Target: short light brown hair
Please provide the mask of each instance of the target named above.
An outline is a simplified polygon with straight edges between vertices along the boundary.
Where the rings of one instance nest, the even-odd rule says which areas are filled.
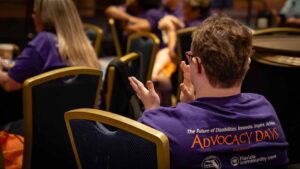
[[[248,59],[252,54],[252,35],[248,28],[247,28],[237,21],[227,17],[218,17],[210,17],[203,22],[200,26],[194,33],[191,47],[191,51],[194,56],[200,57],[202,64],[204,68],[209,81],[212,86],[222,88],[229,88],[241,83],[248,69],[249,64]]]

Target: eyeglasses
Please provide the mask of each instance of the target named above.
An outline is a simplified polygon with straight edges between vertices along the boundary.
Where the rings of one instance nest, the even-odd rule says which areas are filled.
[[[190,60],[194,57],[196,56],[192,54],[191,51],[189,51],[185,53],[185,55],[188,61],[190,62]]]

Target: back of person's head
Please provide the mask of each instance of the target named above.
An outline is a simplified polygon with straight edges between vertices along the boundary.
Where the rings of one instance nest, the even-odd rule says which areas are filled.
[[[198,10],[201,15],[201,16],[205,18],[209,16],[210,14],[211,6],[212,0],[185,0],[184,2],[192,8],[192,10]]]
[[[240,85],[246,73],[249,68],[250,58],[252,55],[252,35],[250,30],[237,21],[227,17],[208,17],[200,26],[194,33],[191,47],[191,51],[195,56],[200,57],[203,66],[207,77],[210,83],[213,87],[224,88],[229,88],[238,85]]]
[[[99,63],[95,52],[89,41],[86,36],[83,30],[83,26],[77,10],[73,0],[35,0],[34,7],[34,13],[40,18],[43,25],[43,31],[48,31],[50,30],[56,33],[59,52],[62,58],[66,62],[71,65],[86,66],[97,68],[99,68]]]

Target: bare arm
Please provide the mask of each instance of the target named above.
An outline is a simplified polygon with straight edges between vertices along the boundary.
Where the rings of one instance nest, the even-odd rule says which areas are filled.
[[[122,8],[114,6],[109,6],[105,11],[106,15],[112,18],[119,20],[125,21],[129,21],[130,15],[125,12]]]
[[[183,28],[184,26],[183,22],[181,21],[177,18],[173,16],[166,16],[160,20],[159,25],[159,29],[164,30],[166,32],[168,39],[168,48],[170,53],[170,57],[171,56],[173,60],[175,56],[174,48],[175,49],[177,38],[176,34],[176,30],[180,28]]]
[[[13,91],[18,90],[22,88],[22,84],[19,83],[11,78],[7,73],[2,71],[1,69],[0,71],[0,84],[3,89],[8,92],[11,91]]]
[[[126,31],[129,32],[135,32],[144,31],[148,32],[151,31],[151,26],[148,20],[132,16],[130,16],[128,26],[127,24]]]

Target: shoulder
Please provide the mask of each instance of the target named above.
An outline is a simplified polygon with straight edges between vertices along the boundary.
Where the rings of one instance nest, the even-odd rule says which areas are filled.
[[[28,43],[28,46],[35,49],[36,52],[42,55],[46,54],[50,52],[54,49],[56,48],[57,44],[57,39],[55,34],[50,32],[39,32],[34,39]]]
[[[30,46],[39,46],[47,44],[48,45],[52,45],[56,44],[56,35],[54,33],[48,32],[41,32],[37,34],[35,38],[31,41],[29,43]]]
[[[265,103],[270,104],[268,100],[262,95],[253,93],[242,93],[242,98],[243,96],[244,101],[258,103]]]
[[[155,17],[159,18],[163,16],[164,14],[164,8],[163,7],[159,7],[161,8],[151,9],[145,12],[144,16],[149,17]]]
[[[195,116],[193,115],[195,112],[199,112],[201,108],[191,103],[179,103],[175,106],[177,107],[158,107],[160,108],[145,111],[139,121],[143,123],[163,123],[172,121],[176,121],[190,116]]]

